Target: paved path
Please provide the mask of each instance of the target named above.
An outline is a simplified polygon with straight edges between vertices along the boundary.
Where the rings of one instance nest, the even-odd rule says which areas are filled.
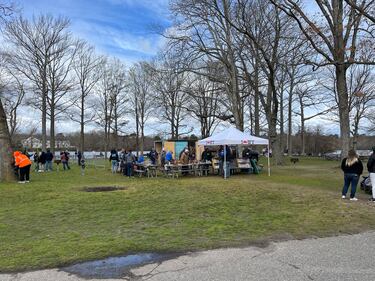
[[[375,231],[356,235],[296,241],[297,240],[275,243],[266,248],[257,248],[253,247],[234,249],[222,249],[189,254],[155,264],[151,264],[131,269],[128,275],[120,279],[104,279],[108,281],[132,280],[167,281],[202,281],[206,280],[225,281],[270,281],[307,281],[314,280],[329,281],[333,280],[342,281],[375,281]],[[69,281],[88,280],[81,277],[69,274],[58,269],[10,275],[0,275],[0,281]]]

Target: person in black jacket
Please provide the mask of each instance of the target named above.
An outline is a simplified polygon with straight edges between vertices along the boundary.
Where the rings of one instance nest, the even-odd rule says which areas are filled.
[[[54,156],[52,152],[51,153],[50,149],[47,149],[47,152],[45,154],[45,170],[46,172],[51,171],[52,171],[52,163]]]
[[[349,188],[350,183],[351,185],[350,201],[356,201],[358,200],[355,196],[357,185],[359,180],[359,176],[362,174],[363,170],[363,165],[359,158],[354,150],[350,150],[348,153],[348,157],[347,157],[342,160],[341,167],[344,173],[344,185],[342,191],[342,199],[345,199]]]
[[[211,162],[213,157],[212,154],[212,152],[208,149],[210,148],[206,147],[201,156],[202,161],[207,162]]]
[[[367,163],[367,167],[369,174],[372,187],[372,198],[370,198],[370,202],[371,201],[375,202],[375,146],[373,147],[372,148],[373,152],[370,157]]]
[[[39,168],[39,172],[44,172],[46,160],[46,154],[43,150],[39,156],[38,160]]]

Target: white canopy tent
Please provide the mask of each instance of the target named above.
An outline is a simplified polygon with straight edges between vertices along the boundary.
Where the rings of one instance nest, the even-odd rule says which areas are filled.
[[[269,143],[268,139],[260,138],[243,132],[235,128],[231,127],[219,133],[213,135],[207,138],[198,141],[198,145],[208,146],[225,145],[262,145],[267,146],[268,155],[268,174],[270,177],[270,170]],[[226,172],[226,149],[224,149],[224,166]],[[226,174],[224,176],[226,179]]]

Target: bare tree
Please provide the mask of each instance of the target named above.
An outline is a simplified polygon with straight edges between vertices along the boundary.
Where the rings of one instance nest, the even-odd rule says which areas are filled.
[[[373,0],[359,3],[355,0],[346,0],[344,1],[358,12],[369,20],[374,24],[375,24],[375,18],[374,14],[375,8],[375,1]]]
[[[151,75],[152,71],[150,65],[146,62],[139,62],[133,66],[130,70],[129,75],[129,89],[131,96],[130,98],[131,110],[130,110],[134,116],[136,124],[136,136],[137,156],[139,150],[142,156],[144,149],[144,137],[145,139],[144,131],[146,123],[150,116],[153,111],[154,107],[152,95],[152,86],[149,82],[152,80]]]
[[[25,85],[24,81],[20,80],[17,74],[13,73],[7,66],[5,72],[1,74],[2,81],[0,87],[0,95],[4,103],[4,108],[8,119],[9,133],[12,140],[14,136],[18,131],[20,127],[21,119],[18,115],[19,111],[19,108],[22,104],[26,93],[25,89]]]
[[[12,145],[7,122],[7,118],[5,110],[3,104],[2,98],[0,95],[0,161],[0,182],[10,180],[14,178],[14,174],[12,172],[11,161],[12,163]],[[13,13],[14,9],[13,4],[6,4],[0,3],[0,14],[1,24]],[[0,62],[3,64],[3,61]]]
[[[370,112],[375,106],[375,85],[373,81],[375,77],[368,65],[363,66],[355,66],[349,69],[348,88],[350,98],[349,102],[350,106],[350,113],[351,135],[353,136],[352,143],[354,149],[357,149],[357,142],[359,134],[361,127],[361,123],[368,118]]]
[[[370,120],[368,117],[371,110],[375,105],[375,88],[373,81],[375,77],[371,66],[367,65],[355,65],[348,69],[347,74],[348,101],[349,109],[350,131],[352,138],[352,142],[353,148],[356,148],[357,140],[361,128],[365,128],[364,122],[366,119]],[[325,87],[331,96],[331,101],[334,106],[338,107],[338,96],[336,84],[335,74],[332,69],[328,73],[326,80]],[[330,115],[330,119],[336,122],[340,122],[339,113],[338,111],[333,111]]]
[[[80,125],[80,151],[83,153],[85,149],[85,126],[94,120],[96,112],[93,109],[95,105],[92,98],[90,98],[94,92],[93,89],[98,80],[98,70],[100,65],[104,63],[103,58],[95,55],[94,48],[85,42],[81,42],[78,46],[76,57],[73,64],[74,73],[78,82],[79,89],[77,98],[73,104],[73,108],[70,112],[70,118],[72,120]]]
[[[118,138],[119,134],[124,132],[123,127],[129,122],[126,118],[127,112],[126,104],[128,101],[125,90],[127,83],[125,69],[124,65],[117,59],[107,59],[104,63],[100,64],[100,74],[99,79],[95,86],[98,97],[98,101],[96,105],[97,114],[96,119],[96,123],[103,128],[105,137],[104,146],[105,151],[107,151],[110,145],[118,148]]]
[[[47,113],[50,119],[50,147],[53,154],[55,150],[55,123],[59,115],[66,112],[76,99],[75,95],[71,95],[75,86],[75,82],[72,73],[72,68],[76,53],[79,48],[79,41],[73,41],[70,32],[64,32],[61,36],[61,40],[52,46],[51,50],[53,55],[51,57],[47,69],[47,78],[49,91],[47,97],[48,110]]]
[[[298,105],[298,110],[294,110],[292,111],[300,117],[300,124],[301,150],[301,154],[305,156],[305,145],[306,123],[307,121],[317,117],[328,113],[332,111],[335,107],[331,107],[323,106],[322,105],[326,104],[328,100],[326,96],[318,88],[318,83],[311,82],[302,84],[296,86],[295,93]],[[309,111],[307,110],[315,112],[309,115],[305,112]]]
[[[276,6],[286,13],[291,18],[297,23],[305,37],[319,55],[318,59],[308,61],[308,63],[318,67],[330,65],[334,66],[335,70],[336,88],[338,96],[340,123],[340,132],[342,143],[342,157],[346,156],[349,149],[350,140],[349,107],[349,98],[347,86],[347,70],[354,64],[372,64],[374,61],[367,59],[362,59],[361,53],[366,53],[372,44],[366,44],[367,39],[362,40],[361,36],[364,32],[368,34],[370,28],[364,19],[363,14],[370,13],[373,1],[349,1],[358,5],[359,9],[347,4],[348,1],[340,0],[329,1],[323,0],[315,0],[316,5],[322,17],[314,16],[310,15],[302,5],[300,1],[290,0],[269,0]]]
[[[190,73],[183,87],[183,91],[187,93],[189,97],[187,103],[184,107],[186,111],[193,115],[191,116],[198,121],[200,125],[201,131],[201,137],[204,138],[209,137],[212,133],[219,121],[217,117],[219,113],[219,108],[220,104],[218,98],[217,93],[222,90],[218,83],[209,79],[207,75],[199,75],[194,73]]]
[[[155,102],[158,109],[158,116],[162,121],[166,121],[170,127],[170,134],[172,139],[177,139],[180,135],[189,133],[193,130],[187,126],[184,122],[188,114],[184,109],[189,99],[188,95],[184,92],[182,90],[183,85],[186,78],[186,72],[181,70],[185,68],[183,68],[177,58],[170,54],[166,54],[158,63],[153,66],[152,73],[152,80],[155,97]],[[187,131],[181,133],[181,129],[187,127]]]
[[[17,69],[21,73],[34,84],[34,90],[37,95],[34,100],[37,106],[41,111],[42,115],[42,149],[46,150],[47,130],[47,118],[48,108],[47,104],[48,94],[48,68],[53,58],[57,55],[55,52],[60,52],[59,48],[55,48],[61,41],[65,40],[66,35],[65,31],[69,25],[69,20],[63,17],[55,18],[51,16],[46,16],[42,15],[31,20],[26,19],[21,16],[7,23],[5,29],[4,36],[10,48],[7,52],[7,57]]]
[[[206,64],[210,63],[215,64],[217,68],[221,70],[221,75],[215,77],[215,80],[222,83],[225,95],[221,101],[223,106],[225,106],[225,113],[220,118],[225,121],[231,121],[240,130],[244,130],[244,107],[248,92],[240,90],[240,78],[237,64],[239,60],[235,37],[236,30],[231,25],[228,21],[234,19],[233,8],[230,1],[223,0],[219,1],[212,1],[202,0],[198,1],[188,0],[177,0],[172,2],[171,8],[175,15],[176,19],[176,32],[168,35],[172,45],[184,50],[187,54],[189,64],[194,61],[201,61],[206,58]],[[189,70],[199,72],[199,69],[191,69]],[[192,64],[184,68],[192,68]]]
[[[264,109],[268,125],[268,133],[276,165],[283,163],[280,139],[278,136],[277,127],[279,125],[280,99],[280,93],[279,88],[281,85],[279,79],[286,68],[281,67],[285,60],[284,58],[294,49],[298,48],[300,44],[290,44],[294,40],[283,34],[295,34],[295,27],[291,21],[277,10],[263,1],[247,1],[237,0],[236,21],[230,21],[231,25],[240,33],[244,36],[247,41],[253,56],[258,56],[257,65],[262,71],[266,86],[259,96],[262,105]],[[249,77],[250,85],[254,86],[254,91],[259,91],[259,83],[253,83]]]
[[[305,90],[302,90],[302,92],[306,92],[306,88],[309,84],[316,84],[317,77],[319,74],[313,71],[312,71],[311,67],[304,65],[304,58],[309,57],[311,52],[311,51],[305,44],[301,45],[298,43],[301,46],[292,50],[286,58],[289,62],[284,63],[288,78],[288,86],[286,91],[288,96],[287,104],[288,124],[287,140],[288,154],[292,156],[293,148],[293,140],[292,136],[293,132],[293,109],[295,105],[295,100],[297,99],[300,108],[304,105],[300,103],[301,100],[299,95],[296,96],[296,89],[301,95],[301,89],[305,86]],[[317,105],[325,100],[319,100],[316,96],[316,105]]]

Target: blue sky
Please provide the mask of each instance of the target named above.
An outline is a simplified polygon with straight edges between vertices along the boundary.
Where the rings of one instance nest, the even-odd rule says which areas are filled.
[[[74,0],[23,0],[18,2],[23,14],[27,17],[47,13],[56,16],[62,15],[68,17],[71,21],[71,30],[75,36],[84,39],[94,46],[99,53],[115,56],[125,61],[128,65],[139,60],[146,60],[152,58],[156,53],[158,49],[162,47],[164,40],[156,31],[155,26],[165,29],[170,26],[168,11],[168,0]]]

